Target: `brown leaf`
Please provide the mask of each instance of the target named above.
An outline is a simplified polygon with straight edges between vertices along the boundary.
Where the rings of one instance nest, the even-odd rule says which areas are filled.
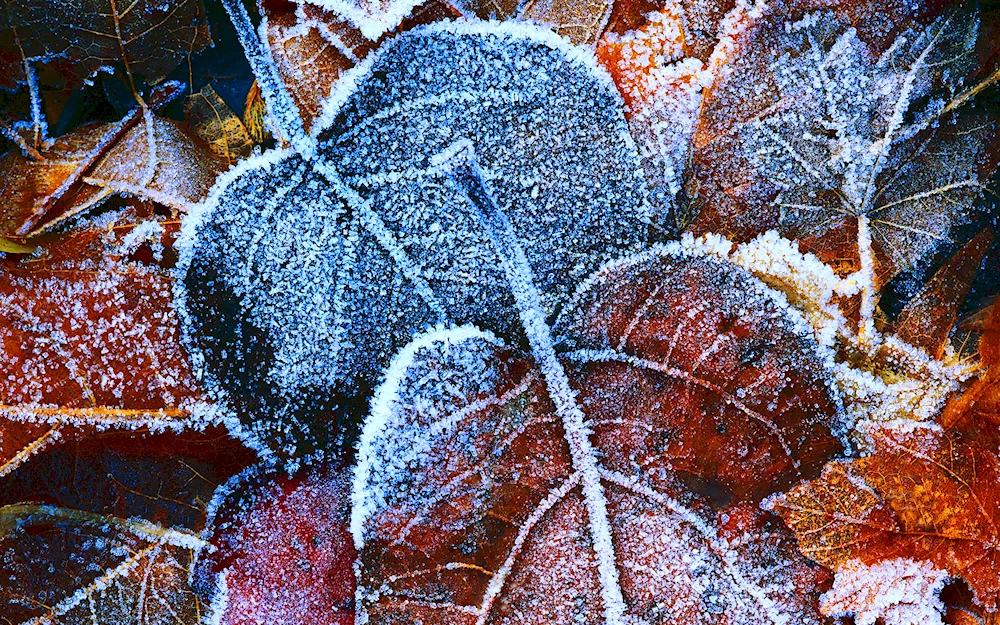
[[[870,228],[879,284],[908,268],[950,236],[952,227],[969,220],[983,180],[992,118],[946,105],[965,89],[962,79],[977,71],[973,50],[977,35],[975,15],[951,10],[926,27],[901,18],[871,37],[851,27],[870,14],[869,26],[885,23],[875,4],[852,10],[815,12],[796,22],[803,12],[790,13],[777,3],[741,39],[729,69],[708,90],[694,140],[694,195],[699,213],[691,229],[696,234],[713,230],[743,241],[770,229],[807,242],[809,249],[834,265],[854,255],[861,242],[840,234],[865,218]],[[882,57],[880,52],[896,35],[900,36]]]
[[[998,529],[1000,505],[1000,462],[997,455],[1000,437],[996,424],[969,419],[947,432],[934,427],[883,429],[874,436],[875,450],[871,456],[827,465],[820,478],[796,487],[770,501],[770,508],[782,517],[797,535],[801,552],[825,566],[836,570],[854,560],[866,565],[897,558],[924,561],[968,583],[980,604],[995,612],[998,606],[1000,554]]]
[[[61,624],[89,622],[149,623],[168,614],[182,622],[197,622],[201,606],[187,582],[196,550],[207,548],[197,534],[204,523],[206,506],[220,483],[255,461],[254,454],[226,435],[225,431],[213,427],[202,432],[154,433],[146,431],[104,432],[47,449],[18,471],[0,478],[0,564],[5,572],[0,584],[0,609],[8,621]]]
[[[706,259],[660,250],[606,267],[588,282],[560,323],[566,371],[584,420],[584,432],[563,421],[547,389],[546,373],[529,358],[470,326],[429,334],[402,350],[378,392],[361,440],[352,523],[356,540],[362,539],[359,616],[375,623],[502,622],[543,623],[598,622],[604,613],[651,623],[754,623],[787,618],[796,623],[821,623],[815,604],[825,575],[801,561],[782,526],[753,504],[774,488],[813,474],[842,447],[830,430],[839,410],[823,379],[815,344],[764,286],[743,272]],[[597,481],[598,495],[587,495],[590,480]],[[597,538],[608,530],[610,543]]]
[[[252,84],[245,99],[243,117],[243,123],[250,137],[255,144],[259,144],[264,142],[269,137],[269,133],[266,127],[267,112],[260,88],[256,80]]]
[[[910,344],[923,349],[935,358],[940,359],[948,342],[948,337],[957,317],[958,311],[964,301],[982,261],[994,237],[990,230],[984,230],[967,244],[941,268],[916,296],[904,307],[890,330],[900,338]]]
[[[341,75],[362,60],[388,36],[420,25],[459,16],[449,4],[436,0],[430,0],[419,6],[393,32],[374,41],[368,39],[353,25],[335,14],[310,4],[298,4],[269,0],[262,3],[261,9],[266,21],[267,44],[283,81],[299,111],[305,130],[310,131],[323,106]]]
[[[24,236],[48,210],[57,198],[62,195],[70,184],[73,174],[91,164],[94,159],[94,153],[106,146],[119,129],[117,124],[88,124],[56,139],[48,150],[43,161],[32,160],[17,151],[11,151],[0,159],[0,194],[5,200],[5,208],[0,214],[0,232]]]
[[[128,260],[148,240],[152,257],[163,257],[163,246],[170,243],[162,230],[176,226],[147,222],[141,230],[125,229],[83,232],[66,238],[40,258],[0,263],[0,366],[6,371],[18,373],[0,378],[0,414],[16,419],[124,421],[149,418],[175,419],[187,416],[189,407],[201,398],[179,341],[178,324],[172,303],[172,280],[155,267]]]
[[[614,6],[620,4],[609,0],[530,0],[526,2],[519,2],[515,0],[457,0],[456,5],[464,12],[485,20],[525,19],[547,26],[575,44],[592,46],[596,45],[612,15]],[[627,6],[632,2],[621,2]],[[622,12],[629,10],[623,7]]]
[[[945,428],[951,428],[962,422],[989,422],[1000,426],[1000,305],[995,302],[988,311],[983,324],[979,350],[983,372],[980,378],[972,383],[962,394],[951,397],[937,421]]]
[[[134,195],[183,212],[206,197],[216,178],[230,164],[225,160],[218,158],[192,137],[183,123],[151,115],[146,123],[137,125],[111,147],[83,178],[85,184],[65,207],[58,205],[47,216],[46,223],[35,231],[48,230],[83,211],[95,206],[114,194]]]
[[[0,216],[0,232],[17,237],[26,237],[52,226],[50,219],[75,215],[108,195],[104,190],[95,188],[82,180],[101,162],[108,163],[107,154],[132,132],[134,138],[136,128],[145,128],[145,117],[141,106],[131,111],[120,121],[108,124],[87,124],[57,139],[39,155],[41,160],[13,151],[0,158],[0,193],[9,200]],[[166,83],[153,91],[147,105],[155,110],[169,102],[181,92],[179,83]],[[132,173],[142,172],[142,165],[133,162]],[[195,151],[194,163],[193,167],[202,164]],[[120,147],[118,161],[123,158]]]
[[[262,5],[262,13],[266,21],[267,44],[283,81],[299,111],[305,130],[309,131],[322,110],[322,106],[341,74],[359,62],[374,48],[374,43],[367,39],[348,22],[338,19],[336,15],[309,4],[293,4],[269,2]]]
[[[185,105],[185,115],[189,126],[193,133],[209,144],[212,152],[230,164],[249,155],[253,147],[253,142],[246,128],[240,119],[215,91],[211,85],[206,85],[199,93],[189,96]]]
[[[131,82],[133,74],[141,74],[154,84],[172,70],[182,58],[200,50],[211,43],[202,0],[136,0],[130,3],[111,0],[75,0],[70,4],[57,0],[6,0],[4,4],[11,25],[16,32],[20,55],[28,65],[42,66],[54,59],[72,71],[78,81],[90,80],[103,67],[123,66]]]

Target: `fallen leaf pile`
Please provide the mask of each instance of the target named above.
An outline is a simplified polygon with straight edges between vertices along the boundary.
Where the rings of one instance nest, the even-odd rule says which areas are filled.
[[[995,184],[1000,156],[1000,12],[989,3],[694,0],[491,2],[476,0],[0,0],[0,577],[0,621],[13,624],[471,624],[969,625],[1000,622],[1000,252]]]

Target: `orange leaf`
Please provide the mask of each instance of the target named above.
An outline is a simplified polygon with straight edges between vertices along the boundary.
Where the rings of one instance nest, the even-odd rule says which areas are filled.
[[[904,307],[890,330],[903,340],[928,352],[931,356],[940,359],[947,344],[949,334],[955,322],[958,311],[970,289],[981,262],[994,238],[992,232],[984,230],[967,244],[941,268],[916,296]]]
[[[163,226],[148,221],[141,229],[81,232],[60,242],[43,258],[0,263],[0,367],[9,374],[0,379],[0,413],[6,416],[47,420],[131,420],[143,418],[179,418],[187,415],[187,405],[201,398],[179,341],[177,320],[172,304],[172,281],[157,268],[126,260],[146,240],[151,240],[152,257],[162,256]]]
[[[1000,565],[1000,488],[1000,461],[997,454],[1000,433],[994,423],[969,419],[949,431],[924,426],[891,428],[877,432],[874,455],[856,460],[830,463],[819,477],[772,499],[769,506],[795,531],[802,552],[823,565],[836,570],[847,562],[856,561],[869,565],[897,558],[925,561],[955,577],[963,579],[973,589],[977,602],[994,612],[999,606],[1000,583],[996,573]]]

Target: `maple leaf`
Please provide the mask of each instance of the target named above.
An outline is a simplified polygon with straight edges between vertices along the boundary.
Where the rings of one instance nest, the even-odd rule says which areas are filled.
[[[976,601],[992,612],[997,610],[1000,585],[995,574],[1000,560],[997,532],[997,482],[1000,470],[997,451],[1000,440],[995,424],[968,419],[947,431],[933,425],[884,427],[873,437],[875,447],[871,456],[827,465],[820,477],[773,498],[768,507],[781,516],[796,534],[801,552],[838,573],[848,562],[872,566],[897,558],[927,563],[953,577],[963,579],[975,593]]]
[[[56,446],[38,456],[22,469],[0,480],[0,560],[5,572],[0,587],[4,618],[10,623],[65,623],[104,622],[138,623],[197,622],[200,601],[187,583],[195,550],[209,548],[196,534],[204,520],[204,508],[217,484],[252,462],[253,454],[216,429],[198,433],[106,432],[75,443]]]
[[[418,331],[441,321],[475,322],[509,337],[519,333],[512,299],[495,250],[464,190],[441,167],[456,139],[474,141],[487,181],[521,241],[538,276],[547,314],[554,313],[579,281],[609,256],[639,247],[649,237],[648,202],[638,160],[611,83],[587,59],[550,34],[521,26],[444,24],[407,32],[385,44],[376,56],[343,81],[348,86],[338,95],[314,161],[280,150],[247,162],[225,176],[204,210],[186,225],[190,233],[181,262],[186,275],[178,295],[188,343],[209,392],[230,406],[276,449],[288,450],[287,425],[318,420],[322,434],[342,395],[365,395],[394,353]]]
[[[468,326],[433,332],[411,343],[396,357],[376,395],[362,434],[353,495],[352,530],[361,555],[359,616],[373,622],[558,622],[641,619],[649,623],[726,622],[819,622],[809,587],[819,581],[789,545],[788,535],[751,505],[777,484],[788,484],[817,471],[837,451],[837,401],[818,372],[824,367],[808,330],[789,311],[783,300],[741,271],[712,260],[683,253],[676,245],[610,264],[582,287],[556,328],[564,358],[558,359],[530,292],[518,299],[533,355],[530,359],[490,334]],[[514,285],[525,278],[516,252],[504,255]],[[787,591],[805,578],[811,580],[797,591]]]
[[[348,527],[349,472],[336,464],[307,465],[291,477],[285,473],[275,474],[273,467],[257,466],[236,476],[215,492],[212,512],[203,535],[216,549],[200,558],[194,574],[201,595],[211,597],[210,618],[221,625],[250,625],[266,622],[278,622],[288,625],[315,623],[323,625],[349,625],[354,622],[353,602],[355,593],[353,566],[356,554]]]
[[[743,240],[776,226],[783,235],[802,240],[827,261],[854,256],[852,269],[868,272],[872,291],[949,238],[953,226],[968,221],[980,191],[990,120],[955,113],[959,102],[966,102],[963,80],[974,68],[978,21],[974,14],[952,9],[927,26],[902,33],[878,56],[843,19],[833,12],[815,12],[791,23],[777,10],[759,22],[723,79],[713,83],[694,141],[695,181],[700,212],[692,227],[694,232],[720,231]]]

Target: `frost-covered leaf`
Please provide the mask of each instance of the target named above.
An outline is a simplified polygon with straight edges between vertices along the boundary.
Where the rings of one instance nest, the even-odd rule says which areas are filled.
[[[947,105],[970,87],[962,81],[974,68],[978,21],[974,12],[951,9],[928,26],[907,29],[884,52],[876,51],[838,12],[815,12],[793,22],[776,9],[757,25],[724,78],[713,85],[693,142],[698,213],[694,232],[719,231],[744,240],[771,228],[803,241],[827,261],[835,262],[872,253],[858,223],[870,228],[879,285],[899,271],[906,270],[951,235],[953,226],[969,221],[985,172],[980,171],[993,121],[949,109]]]
[[[0,215],[0,231],[6,234],[26,235],[33,227],[67,190],[72,183],[71,177],[83,175],[78,171],[90,165],[96,160],[95,152],[109,144],[117,129],[115,124],[99,125],[94,124],[84,126],[54,140],[42,161],[29,158],[14,149],[0,159],[0,194],[4,199],[4,207]]]
[[[5,417],[51,421],[156,418],[174,419],[186,415],[192,403],[201,398],[179,341],[179,330],[171,299],[173,282],[157,267],[129,260],[144,244],[153,258],[164,258],[164,226],[152,221],[128,228],[81,232],[47,247],[40,258],[26,257],[0,261],[0,367],[7,373],[0,378],[0,410]]]
[[[397,356],[376,396],[362,435],[353,494],[352,531],[360,548],[359,617],[373,623],[422,622],[560,623],[589,622],[710,623],[819,623],[816,596],[824,574],[802,562],[781,525],[753,505],[774,488],[813,474],[842,447],[834,435],[838,406],[820,372],[824,369],[814,341],[780,298],[741,270],[664,248],[606,267],[588,282],[560,323],[562,365],[536,350],[535,359],[470,326],[433,332],[411,343]],[[560,368],[565,367],[568,388],[558,388]]]
[[[57,208],[49,216],[46,228],[51,228],[64,219],[95,206],[113,194],[125,194],[153,201],[185,213],[193,205],[204,200],[219,174],[228,168],[229,162],[216,156],[194,138],[183,123],[151,115],[143,123],[136,125],[107,151],[83,178],[85,184],[73,199],[73,204],[62,213]]]
[[[362,60],[374,47],[373,43],[348,22],[338,19],[336,15],[311,4],[286,4],[264,3],[261,8],[267,45],[279,73],[302,118],[304,128],[308,132],[322,112],[322,107],[341,75]]]
[[[355,580],[353,567],[356,554],[349,530],[349,470],[335,464],[306,466],[293,476],[258,467],[235,477],[219,489],[205,537],[217,549],[200,559],[195,575],[210,597],[212,622],[221,625],[257,625],[261,623],[281,623],[285,625],[351,625],[354,621]]]
[[[853,615],[855,625],[874,625],[880,618],[883,625],[942,625],[942,617],[945,607],[939,596],[949,575],[945,572],[934,567],[927,562],[916,562],[902,557],[879,562],[871,567],[857,561],[847,561],[838,569],[833,588],[822,596],[822,611],[829,615]]]
[[[690,143],[699,110],[705,79],[704,65],[699,59],[686,58],[684,15],[679,5],[670,5],[662,11],[649,14],[647,21],[639,28],[623,34],[609,33],[602,38],[597,49],[598,59],[610,73],[624,98],[630,129],[639,147],[647,180],[651,188],[653,200],[662,215],[660,219],[675,227],[674,199],[683,186],[683,177],[690,155]]]
[[[35,157],[12,150],[0,159],[0,192],[7,202],[0,213],[0,232],[19,237],[33,236],[97,205],[115,192],[141,196],[183,209],[187,204],[201,199],[224,164],[194,142],[177,123],[156,117],[151,113],[171,101],[183,89],[178,83],[168,82],[153,90],[145,107],[136,107],[117,122],[106,124],[86,124],[54,140]]]
[[[964,301],[982,261],[994,237],[990,231],[984,230],[967,244],[941,268],[916,296],[905,306],[892,326],[892,332],[901,339],[912,345],[923,349],[940,360],[948,343],[948,338],[957,317],[958,310]]]
[[[283,452],[289,449],[288,424],[315,421],[321,435],[330,435],[329,416],[343,407],[338,397],[362,395],[373,386],[392,355],[418,331],[441,321],[473,322],[510,338],[520,335],[517,315],[499,256],[466,189],[437,164],[438,157],[461,140],[472,144],[487,187],[509,220],[539,282],[546,314],[554,314],[579,282],[606,258],[640,246],[649,239],[649,206],[640,165],[611,82],[586,56],[551,35],[526,25],[442,25],[412,30],[390,41],[347,78],[314,162],[280,151],[249,162],[226,176],[204,212],[190,227],[194,235],[184,254],[185,290],[179,294],[190,345],[209,388]]]
[[[209,144],[213,153],[223,159],[228,163],[232,163],[250,154],[253,144],[249,134],[242,121],[222,99],[211,85],[206,85],[199,93],[190,95],[185,105],[185,117],[193,133]]]
[[[975,593],[977,602],[994,612],[1000,605],[1000,582],[996,575],[1000,562],[998,531],[1000,508],[1000,460],[998,456],[1000,437],[995,424],[983,420],[967,419],[946,432],[936,426],[896,424],[872,434],[876,449],[869,457],[828,464],[820,478],[796,487],[770,501],[770,508],[781,516],[794,531],[804,554],[837,572],[848,563],[860,562],[868,566],[898,558],[924,561],[954,577],[963,579]],[[870,583],[893,583],[874,579]]]
[[[47,449],[19,470],[0,479],[0,564],[5,572],[0,582],[0,609],[8,623],[57,624],[128,623],[197,623],[202,607],[188,583],[194,551],[205,546],[196,533],[203,523],[205,507],[216,485],[251,463],[254,455],[217,429],[198,433],[107,432]]]
[[[100,71],[110,71],[123,66],[130,77],[134,74],[144,75],[152,84],[158,82],[185,57],[209,45],[211,40],[201,0],[136,0],[129,2],[110,0],[9,0],[4,3],[10,23],[16,31],[20,51],[28,65],[38,68],[55,62],[72,71],[80,81],[89,81]]]

